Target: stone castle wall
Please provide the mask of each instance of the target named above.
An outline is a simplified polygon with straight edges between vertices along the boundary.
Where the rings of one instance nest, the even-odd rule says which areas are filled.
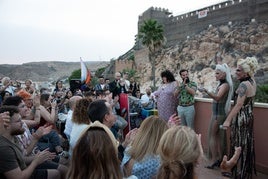
[[[135,68],[133,66],[134,64],[132,60],[128,60],[124,59],[122,60],[116,60],[115,63],[115,72],[122,72],[124,68],[125,69],[131,69]]]
[[[214,26],[231,23],[238,23],[249,22],[254,19],[259,22],[267,21],[268,13],[268,0],[235,0],[231,1],[227,1],[214,5],[190,12],[177,16],[173,16],[167,9],[157,8],[152,7],[143,13],[139,18],[138,27],[142,24],[144,20],[151,19],[155,19],[164,26],[164,34],[167,40],[167,46],[173,46],[181,40],[184,40],[201,31],[211,25]],[[198,17],[203,12],[204,17],[200,18]]]
[[[163,25],[164,29],[164,35],[167,40],[166,47],[171,47],[187,39],[209,27],[224,25],[228,25],[229,26],[241,24],[248,23],[254,19],[255,21],[260,22],[267,22],[268,12],[268,0],[232,0],[226,1],[194,11],[183,14],[177,16],[173,16],[167,9],[160,8],[156,8],[152,7],[145,11],[139,18],[138,25],[138,29],[142,25],[144,20],[151,19],[156,19],[159,23]],[[142,47],[140,42],[137,42],[134,48],[135,63],[134,65],[132,60],[131,62],[126,58],[120,58],[114,62],[114,72],[129,68],[135,68],[139,72],[144,68],[151,68],[148,58],[148,50]],[[201,18],[199,15],[203,12],[205,12],[205,16]],[[139,74],[140,76],[144,76],[146,74]]]

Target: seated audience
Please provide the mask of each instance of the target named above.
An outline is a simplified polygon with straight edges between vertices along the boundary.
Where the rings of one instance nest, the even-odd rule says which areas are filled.
[[[35,89],[32,85],[32,81],[30,79],[26,79],[28,80],[25,80],[25,87],[23,89],[27,92],[31,94],[33,94],[35,91]]]
[[[157,149],[160,139],[163,134],[168,128],[167,123],[163,120],[156,116],[150,116],[143,121],[133,142],[130,147],[125,150],[124,155],[121,166],[123,167],[125,176],[135,175],[139,178],[151,178],[155,176],[160,165],[160,158]]]
[[[65,134],[68,140],[70,140],[70,135],[72,130],[73,124],[72,120],[73,116],[73,111],[75,107],[77,101],[78,101],[83,98],[79,96],[74,96],[70,98],[69,102],[70,110],[68,112],[65,124],[64,134]]]
[[[120,162],[117,156],[117,142],[109,128],[98,121],[96,121],[84,130],[84,132],[78,141],[73,151],[73,155],[67,178],[70,179],[82,179],[89,178],[87,179],[104,178],[119,179],[123,178],[120,168]]]
[[[14,136],[24,133],[24,131],[21,119],[18,108],[13,106],[5,106],[0,108],[0,113],[7,112],[8,110],[10,117],[10,122],[8,126],[4,128],[0,137],[0,159],[1,157],[0,164],[0,178],[5,178],[9,179],[16,178],[45,178],[50,179],[54,178],[57,179],[61,177],[59,172],[55,169],[37,169],[38,166],[44,162],[53,159],[55,156],[55,154],[51,153],[47,150],[38,153],[35,157],[31,159],[29,165],[27,166],[24,159],[21,151],[18,147],[14,142]]]
[[[184,126],[176,126],[169,129],[165,132],[161,138],[158,148],[159,153],[161,160],[161,164],[156,178],[159,179],[165,178],[168,179],[178,178],[179,179],[192,179],[197,178],[195,171],[195,168],[203,154],[201,143],[201,136],[196,134],[191,128]],[[231,178],[231,170],[236,164],[241,152],[241,147],[236,148],[236,152],[232,158],[227,162],[227,156],[224,156],[223,160],[221,164],[221,169],[223,178]]]
[[[76,104],[74,108],[72,120],[73,124],[72,130],[70,136],[70,141],[69,154],[72,155],[72,151],[76,144],[83,131],[86,127],[88,127],[91,122],[88,116],[87,111],[88,108],[92,100],[88,98],[84,98],[77,101]]]

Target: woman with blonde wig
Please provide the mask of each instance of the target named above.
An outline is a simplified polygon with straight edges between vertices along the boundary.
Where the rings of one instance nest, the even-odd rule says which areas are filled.
[[[235,146],[241,146],[241,156],[238,165],[240,167],[234,168],[233,173],[234,177],[244,179],[252,178],[253,170],[256,175],[255,161],[254,138],[253,128],[254,120],[253,111],[254,99],[256,92],[256,83],[253,78],[256,71],[258,67],[258,60],[254,57],[246,57],[248,58],[238,60],[236,72],[236,76],[240,83],[235,93],[235,104],[224,123],[223,128],[231,127],[231,154],[233,154],[235,150]]]

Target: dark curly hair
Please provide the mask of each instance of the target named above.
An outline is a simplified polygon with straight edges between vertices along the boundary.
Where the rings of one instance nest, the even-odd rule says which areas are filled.
[[[166,71],[161,72],[161,78],[166,77],[167,81],[167,82],[171,82],[175,81],[175,77],[174,77],[173,73],[172,73],[168,70],[164,70]]]
[[[83,98],[79,100],[78,100],[75,105],[75,108],[74,108],[72,121],[75,123],[80,124],[90,124],[90,119],[87,113],[88,113],[88,108],[90,104],[93,100],[90,98]]]

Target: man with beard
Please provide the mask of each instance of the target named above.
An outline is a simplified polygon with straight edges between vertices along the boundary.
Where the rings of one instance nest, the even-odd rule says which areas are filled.
[[[23,124],[19,113],[19,109],[14,106],[4,106],[0,108],[0,113],[9,112],[10,122],[8,126],[4,126],[0,138],[0,178],[5,178],[9,179],[18,178],[45,178],[43,179],[50,178],[59,178],[60,176],[59,172],[53,169],[49,170],[40,169],[36,169],[37,166],[46,161],[54,158],[55,154],[50,153],[47,149],[37,154],[29,165],[27,166],[21,150],[14,142],[15,136],[18,135],[23,134],[24,132]]]
[[[46,136],[47,136],[50,142],[53,142],[58,135],[56,131],[52,131],[52,126],[40,126],[35,132],[31,133],[30,130],[26,124],[23,119],[26,119],[29,114],[29,110],[20,96],[13,96],[9,97],[4,101],[3,106],[10,106],[17,107],[19,111],[19,114],[22,120],[22,123],[23,133],[18,135],[14,135],[14,142],[21,150],[23,157],[24,155],[25,162],[27,165],[32,162],[32,160],[36,157],[36,153],[42,149],[37,145],[41,137]],[[52,161],[48,161],[44,162],[38,166],[38,169],[49,169],[58,170],[56,171],[61,173],[59,174],[64,178],[67,172],[68,168],[61,164],[64,164],[68,162],[68,160],[64,159],[65,158],[58,155],[55,156],[53,153],[53,156]],[[49,147],[47,143],[47,147],[43,149],[43,150]]]
[[[192,128],[193,130],[194,128],[194,118],[195,114],[194,101],[195,103],[194,98],[197,88],[197,84],[194,82],[189,80],[188,74],[188,70],[184,69],[181,69],[179,73],[183,81],[177,84],[178,85],[174,93],[175,93],[175,96],[177,96],[179,101],[179,104],[177,108],[178,116],[180,117],[182,125],[184,125]]]

